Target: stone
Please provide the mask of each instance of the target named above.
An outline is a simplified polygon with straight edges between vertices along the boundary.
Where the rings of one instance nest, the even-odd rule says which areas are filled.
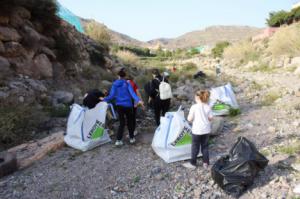
[[[0,39],[0,55],[5,52],[5,48],[3,43]]]
[[[299,127],[300,125],[300,121],[295,121],[291,124],[295,127]]]
[[[54,52],[48,48],[44,46],[44,47],[41,48],[41,53],[46,54],[49,59],[54,61],[55,59],[56,61],[56,56]]]
[[[112,82],[105,80],[104,79],[101,83],[101,84],[104,88],[108,89],[112,86]]]
[[[31,15],[29,11],[23,7],[15,7],[12,11],[10,17],[10,23],[13,27],[18,28],[26,23],[24,22],[32,17],[31,16]]]
[[[9,70],[10,64],[7,59],[1,56],[0,57],[0,72],[3,73],[5,71]]]
[[[65,91],[57,91],[53,93],[53,102],[54,106],[56,104],[64,104],[69,105],[73,103],[74,99],[74,95],[72,93]]]
[[[45,54],[40,54],[34,58],[34,63],[35,73],[37,78],[52,78],[53,76],[53,68],[52,64],[48,58]]]
[[[24,103],[25,99],[22,95],[21,97],[20,95],[19,100],[20,103]]]
[[[214,117],[213,121],[212,122],[212,129],[211,134],[214,135],[220,135],[224,127],[224,118],[220,117]]]
[[[40,45],[41,35],[34,29],[28,26],[24,26],[22,30],[23,34],[23,39],[24,37],[23,41],[24,41],[26,46],[35,47],[39,46]]]
[[[9,95],[9,94],[5,92],[1,91],[0,92],[0,101],[1,99],[5,99],[10,96]]]
[[[268,132],[273,133],[277,132],[276,131],[276,128],[272,126],[268,127]]]
[[[300,65],[300,57],[295,57],[291,59],[291,65]]]
[[[295,75],[300,75],[300,66],[298,66],[298,67],[294,72]]]
[[[21,36],[19,34],[16,30],[12,28],[4,27],[0,26],[0,40],[5,41],[3,42],[13,41],[17,42],[21,40]]]
[[[4,56],[9,57],[17,57],[22,56],[26,54],[26,52],[22,45],[20,43],[12,41],[13,42],[8,42],[4,43],[5,51],[3,54]]]
[[[17,166],[17,161],[16,157],[13,153],[3,152],[1,153],[0,154],[0,178],[4,176],[8,175],[14,172],[18,169]]]
[[[33,90],[41,92],[47,92],[48,89],[44,86],[42,82],[38,80],[28,79],[26,81]]]
[[[160,167],[156,167],[151,170],[151,175],[156,175],[160,173],[161,173],[161,168]]]

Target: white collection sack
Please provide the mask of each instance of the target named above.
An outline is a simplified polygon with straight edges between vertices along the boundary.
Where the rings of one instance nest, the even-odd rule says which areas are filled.
[[[167,163],[179,161],[189,159],[191,158],[191,147],[192,139],[191,135],[192,133],[191,128],[187,121],[185,120],[184,116],[184,112],[180,109],[176,112],[170,112],[166,113],[165,117],[161,117],[160,123],[161,122],[160,126],[156,129],[154,137],[152,143],[152,147],[156,154],[160,157]]]
[[[108,105],[106,102],[99,102],[94,109],[90,109],[84,108],[77,104],[74,104],[68,119],[66,136],[63,138],[66,144],[74,148],[82,151],[86,151],[111,141],[106,129],[105,128],[105,124],[106,116]]]
[[[209,104],[212,108],[217,101],[221,101],[223,103],[230,105],[231,107],[236,109],[239,108],[236,98],[236,97],[233,91],[232,87],[230,83],[220,87],[212,88],[210,91],[210,97]],[[218,113],[213,111],[213,115],[225,115],[225,113],[220,112]],[[228,110],[224,110],[227,111],[228,113]],[[228,114],[227,112],[226,114]]]

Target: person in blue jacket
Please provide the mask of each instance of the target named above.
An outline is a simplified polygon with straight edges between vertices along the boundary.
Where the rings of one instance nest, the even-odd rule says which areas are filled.
[[[113,82],[113,84],[109,94],[107,97],[103,98],[104,101],[109,102],[114,100],[116,105],[120,123],[117,134],[117,139],[115,145],[119,146],[123,145],[122,139],[125,126],[125,117],[127,121],[128,132],[129,130],[130,143],[133,144],[135,143],[134,132],[134,118],[133,107],[135,106],[142,105],[143,107],[143,103],[135,93],[131,85],[127,81],[125,78],[126,77],[126,73],[123,69],[118,72],[119,79]]]

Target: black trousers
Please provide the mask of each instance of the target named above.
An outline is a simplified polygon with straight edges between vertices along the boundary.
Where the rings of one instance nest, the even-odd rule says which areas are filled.
[[[134,130],[132,131],[135,131],[136,127],[136,120],[137,108],[135,107],[133,107],[133,117],[134,125],[133,126]]]
[[[130,107],[117,106],[117,110],[119,117],[120,124],[118,129],[117,136],[117,140],[122,140],[123,135],[126,122],[127,120],[127,125],[129,133],[129,137],[132,138],[134,138],[134,116],[133,109],[134,108]]]
[[[197,160],[197,156],[198,156],[200,150],[200,146],[201,146],[201,150],[203,157],[203,163],[205,163],[209,164],[209,153],[208,149],[209,143],[209,134],[202,135],[198,135],[192,134],[192,142],[191,163],[192,165],[196,165]]]
[[[159,96],[158,98],[157,96],[154,101],[154,106],[155,120],[158,127],[160,124],[160,118],[161,116],[165,116],[165,113],[169,110],[171,102],[171,99],[164,100],[160,100]]]

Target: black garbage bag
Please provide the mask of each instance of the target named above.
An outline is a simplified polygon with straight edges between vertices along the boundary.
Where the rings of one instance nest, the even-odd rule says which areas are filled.
[[[243,137],[239,137],[237,142],[233,146],[228,155],[221,157],[213,166],[211,172],[213,180],[224,190],[228,193],[236,197],[240,196],[248,187],[252,185],[255,178],[259,171],[263,170],[267,165],[268,161],[263,155],[259,153],[255,146],[250,141]]]
[[[194,77],[193,75],[194,79],[201,78],[205,78],[206,76],[206,74],[204,72],[200,71],[198,71],[195,75],[194,73]]]

